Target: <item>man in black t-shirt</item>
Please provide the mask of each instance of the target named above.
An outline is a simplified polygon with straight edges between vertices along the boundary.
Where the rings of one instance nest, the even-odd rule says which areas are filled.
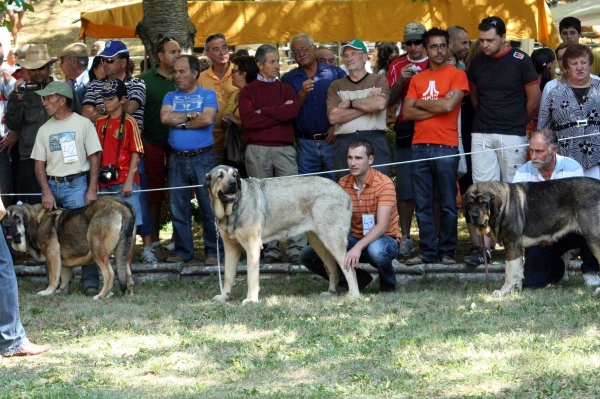
[[[471,102],[475,110],[472,138],[472,158],[473,181],[497,181],[512,182],[516,171],[524,164],[527,152],[526,126],[538,110],[541,95],[537,75],[529,56],[523,52],[506,45],[506,28],[503,20],[498,17],[489,17],[482,20],[479,26],[479,41],[483,51],[473,57],[468,74]],[[464,261],[474,266],[483,263],[483,254],[480,248],[480,256],[467,256]],[[486,247],[492,244],[487,237]],[[482,151],[505,148],[500,151]]]

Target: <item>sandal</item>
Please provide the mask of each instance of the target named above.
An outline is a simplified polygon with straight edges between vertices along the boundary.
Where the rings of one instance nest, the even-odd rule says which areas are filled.
[[[456,264],[456,260],[449,256],[445,255],[440,258],[440,263],[446,265],[451,265]]]
[[[422,264],[431,263],[431,262],[426,260],[421,256],[423,255],[418,255],[406,261],[405,264],[407,266],[412,266]]]

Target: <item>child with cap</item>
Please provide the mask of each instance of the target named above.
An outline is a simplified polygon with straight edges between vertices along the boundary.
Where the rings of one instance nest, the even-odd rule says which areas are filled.
[[[123,105],[126,101],[127,91],[125,83],[120,79],[106,81],[101,91],[101,96],[103,100],[106,115],[100,117],[96,122],[96,128],[103,150],[101,157],[101,165],[99,181],[100,191],[104,193],[111,193],[133,206],[136,212],[136,226],[142,225],[140,202],[140,182],[137,170],[141,155],[144,151],[138,125],[134,118],[123,110]]]

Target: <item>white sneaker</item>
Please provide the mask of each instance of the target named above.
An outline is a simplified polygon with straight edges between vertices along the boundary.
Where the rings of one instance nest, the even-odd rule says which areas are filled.
[[[583,276],[584,281],[586,286],[591,287],[596,287],[600,286],[600,278],[597,273],[590,272],[592,273],[584,273]]]
[[[562,255],[561,258],[564,264],[565,268],[563,276],[561,280],[561,282],[568,282],[569,278],[568,269],[570,265],[570,261],[572,260],[573,256],[570,251],[568,251]]]
[[[158,262],[154,254],[154,249],[150,247],[143,247],[143,249],[141,255],[142,263],[150,265],[154,265],[158,264]]]
[[[404,257],[408,257],[410,256],[413,249],[413,243],[411,238],[409,237],[403,237],[400,247],[398,251],[401,256]]]

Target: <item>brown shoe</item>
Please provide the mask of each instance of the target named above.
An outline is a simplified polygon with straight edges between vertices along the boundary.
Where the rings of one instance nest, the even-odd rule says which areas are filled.
[[[45,345],[37,345],[29,342],[20,347],[18,351],[10,355],[3,355],[3,357],[12,357],[33,356],[41,354],[50,350],[51,346],[47,344]]]
[[[171,256],[166,259],[166,263],[186,263],[182,257],[180,256]]]
[[[445,255],[440,258],[440,262],[445,265],[449,265],[456,264],[456,260],[449,256],[448,256]]]
[[[433,263],[429,261],[425,259],[424,259],[422,255],[418,255],[406,261],[405,264],[407,266],[412,266],[422,264]]]
[[[207,257],[204,262],[204,265],[207,266],[213,266],[217,265],[217,258],[215,257]]]

